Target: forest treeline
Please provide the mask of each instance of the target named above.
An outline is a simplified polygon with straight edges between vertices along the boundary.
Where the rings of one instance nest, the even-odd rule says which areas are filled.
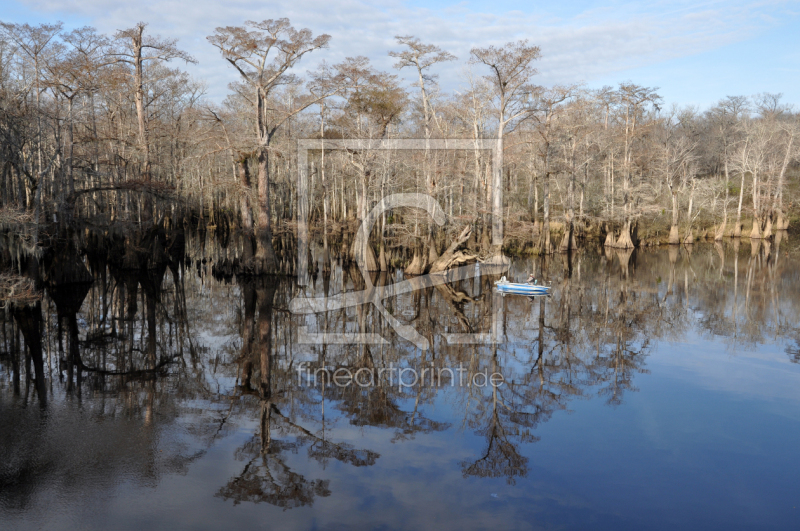
[[[725,97],[708,110],[665,104],[656,89],[628,82],[595,90],[579,85],[542,86],[536,82],[540,48],[524,40],[473,49],[462,59],[412,36],[398,36],[392,52],[396,70],[383,73],[361,55],[308,72],[301,67],[307,55],[329,46],[331,36],[295,29],[286,18],[219,28],[206,38],[230,67],[230,92],[221,104],[207,100],[203,83],[180,69],[193,61],[176,40],[151,34],[143,22],[108,36],[88,27],[68,31],[60,24],[0,24],[0,225],[25,236],[32,250],[68,225],[140,243],[160,231],[186,222],[232,234],[238,272],[293,272],[292,242],[298,216],[297,139],[465,139],[475,141],[473,150],[420,150],[311,149],[307,169],[312,235],[324,251],[359,261],[372,271],[399,264],[410,274],[521,252],[545,254],[570,250],[584,240],[619,248],[730,237],[768,238],[789,226],[797,198],[798,114],[776,94]],[[400,192],[420,192],[435,197],[448,219],[440,228],[421,210],[405,208],[383,214],[368,246],[356,248],[353,234],[381,197]],[[447,92],[437,84],[437,69],[454,60],[464,64],[458,90]]]

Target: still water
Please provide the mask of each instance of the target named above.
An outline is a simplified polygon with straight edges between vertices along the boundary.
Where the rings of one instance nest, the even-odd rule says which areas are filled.
[[[45,392],[39,397],[20,320],[4,312],[0,348],[0,529],[527,529],[800,529],[800,363],[800,248],[784,236],[778,244],[731,243],[629,252],[585,250],[573,256],[515,260],[506,276],[521,281],[531,271],[552,282],[552,296],[534,299],[494,294],[494,274],[464,279],[382,298],[384,309],[429,342],[426,350],[400,336],[373,303],[309,314],[293,314],[291,300],[365,289],[360,271],[334,264],[329,275],[319,270],[306,287],[292,280],[215,279],[212,256],[206,262],[198,245],[187,261],[136,274],[118,271],[97,260],[85,260],[96,281],[47,290],[40,305]],[[450,344],[446,338],[452,333],[494,337],[495,342]],[[369,278],[377,286],[402,282],[402,272]],[[357,333],[372,334],[370,345],[343,344]],[[334,377],[358,373],[361,386]],[[432,371],[414,385],[412,373]],[[493,373],[503,385],[486,384]],[[398,369],[407,370],[400,386]]]

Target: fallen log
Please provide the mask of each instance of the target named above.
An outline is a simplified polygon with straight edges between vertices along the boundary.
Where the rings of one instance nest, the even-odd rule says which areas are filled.
[[[472,232],[471,226],[467,225],[447,249],[430,267],[429,273],[439,273],[449,269],[477,261],[478,256],[465,253],[459,249],[466,244]]]

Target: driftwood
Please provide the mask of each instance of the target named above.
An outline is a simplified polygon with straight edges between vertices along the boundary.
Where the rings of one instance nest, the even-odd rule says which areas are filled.
[[[439,273],[451,268],[474,262],[477,260],[477,255],[471,255],[459,250],[463,246],[467,243],[472,231],[471,227],[467,224],[456,239],[447,249],[430,267],[429,273]]]

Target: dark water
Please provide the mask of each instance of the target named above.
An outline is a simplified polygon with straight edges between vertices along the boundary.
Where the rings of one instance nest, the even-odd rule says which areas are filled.
[[[0,529],[352,529],[800,529],[798,456],[800,436],[800,251],[787,239],[766,249],[746,244],[629,252],[583,251],[572,257],[514,261],[507,276],[521,280],[532,269],[553,282],[550,298],[500,297],[492,293],[492,275],[428,287],[382,300],[388,311],[431,343],[426,351],[399,337],[371,303],[308,316],[290,313],[291,299],[365,288],[358,270],[335,269],[304,288],[289,280],[214,280],[209,262],[133,275],[92,264],[94,284],[48,291],[42,302],[46,396],[40,397],[29,378],[19,320],[4,314],[0,360]],[[316,380],[299,374],[302,361],[314,370],[324,367],[372,375],[375,385],[337,385],[318,371]],[[321,336],[358,332],[380,334],[385,345],[320,345]],[[388,367],[438,370],[445,378],[401,387]],[[498,344],[449,345],[448,333],[495,333]],[[503,386],[485,385],[478,373],[502,375]],[[369,279],[377,285],[399,282],[401,273]]]

